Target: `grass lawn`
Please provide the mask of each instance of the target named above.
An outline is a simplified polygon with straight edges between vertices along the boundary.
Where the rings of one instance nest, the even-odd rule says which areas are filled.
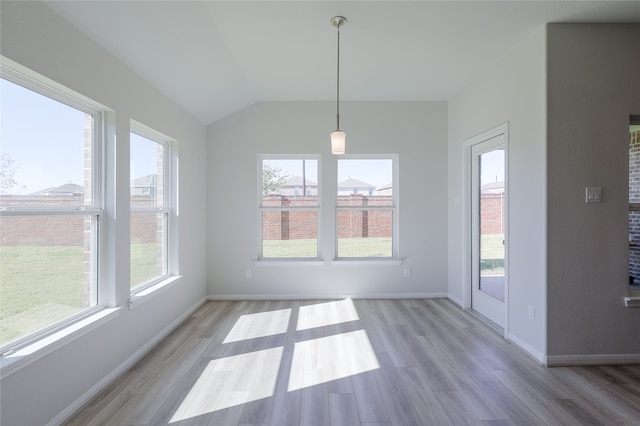
[[[18,247],[0,247],[0,344],[4,344],[65,319],[87,308],[83,278],[83,248],[78,246],[34,246]],[[159,274],[156,261],[157,245],[153,244],[133,244],[131,250],[131,283],[141,284],[151,279]]]
[[[155,243],[140,243],[131,245],[131,265],[130,269],[131,279],[131,287],[134,288],[162,274],[162,268],[158,266],[158,245]]]
[[[84,309],[83,264],[83,248],[75,246],[52,246],[44,247],[35,246],[31,247],[0,247],[0,343],[4,344],[9,341],[18,338],[61,320]]]
[[[344,239],[340,238],[338,245],[338,255],[341,257],[390,257],[392,254],[392,242],[391,238],[358,238]],[[263,257],[268,258],[279,258],[302,257],[313,258],[317,257],[317,239],[298,239],[296,240],[263,240]]]
[[[481,257],[482,255],[481,264],[481,275],[504,275],[504,246],[503,242],[504,238],[504,234],[485,234],[481,236]]]

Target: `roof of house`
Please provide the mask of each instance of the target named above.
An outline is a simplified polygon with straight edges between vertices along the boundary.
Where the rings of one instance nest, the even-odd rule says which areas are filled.
[[[84,192],[84,187],[80,185],[71,183],[67,183],[60,186],[55,187],[51,187],[38,191],[32,193],[31,195],[61,194],[65,195],[68,194],[80,194]]]
[[[504,191],[504,181],[500,181],[496,182],[491,182],[481,186],[481,192],[486,193],[503,193]]]
[[[152,174],[137,178],[132,181],[132,187],[155,187],[156,185],[157,175],[155,174]]]
[[[376,186],[350,177],[349,178],[343,181],[338,183],[338,187],[341,188],[359,188],[374,189],[377,187]]]
[[[303,185],[303,181],[301,176],[293,176],[288,179],[287,180],[283,186],[284,187],[300,187]],[[309,179],[305,179],[306,185],[308,187],[316,187],[318,183]]]

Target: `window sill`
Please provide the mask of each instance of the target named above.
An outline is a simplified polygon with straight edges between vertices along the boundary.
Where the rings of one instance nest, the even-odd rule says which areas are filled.
[[[155,296],[171,288],[177,284],[180,280],[182,276],[180,275],[174,275],[176,276],[171,276],[132,295],[129,300],[129,309],[132,309],[149,300]]]
[[[287,259],[279,260],[281,259],[265,259],[263,260],[258,260],[254,261],[254,266],[257,267],[287,266],[324,266],[324,259],[303,259],[299,260]]]
[[[339,266],[401,266],[403,262],[402,260],[394,259],[377,259],[367,258],[362,260],[356,259],[337,259],[332,261],[332,265]]]
[[[330,266],[400,266],[404,263],[402,260],[392,259],[382,259],[364,258],[362,259],[340,259],[327,262]],[[254,261],[254,267],[287,266],[323,266],[326,262],[322,259],[314,260],[280,260],[271,259],[267,260],[258,260]]]
[[[110,321],[118,316],[121,308],[110,308],[108,309],[102,309],[96,313],[72,324],[29,345],[20,348],[4,356],[0,357],[0,367],[1,371],[0,380],[4,378],[74,340],[83,335]]]

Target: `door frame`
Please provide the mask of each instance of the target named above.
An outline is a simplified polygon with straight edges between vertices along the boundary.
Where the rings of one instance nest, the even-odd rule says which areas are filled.
[[[472,148],[476,145],[480,144],[498,136],[504,135],[505,164],[505,207],[504,211],[505,231],[505,266],[505,292],[503,328],[503,336],[507,338],[509,327],[509,221],[509,189],[509,123],[505,122],[484,132],[465,140],[463,144],[463,274],[463,301],[463,309],[468,310],[472,309],[472,252],[473,248],[472,241],[472,221],[473,217],[472,184],[473,180],[472,173]]]

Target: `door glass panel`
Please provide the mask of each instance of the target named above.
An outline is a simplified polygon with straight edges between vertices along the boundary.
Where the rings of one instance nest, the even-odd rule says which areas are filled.
[[[479,208],[480,242],[479,254],[480,266],[479,290],[486,294],[504,302],[504,293],[505,275],[504,264],[505,257],[504,248],[505,228],[504,217],[505,199],[504,170],[505,158],[503,149],[498,149],[481,154],[479,158],[480,186]]]

